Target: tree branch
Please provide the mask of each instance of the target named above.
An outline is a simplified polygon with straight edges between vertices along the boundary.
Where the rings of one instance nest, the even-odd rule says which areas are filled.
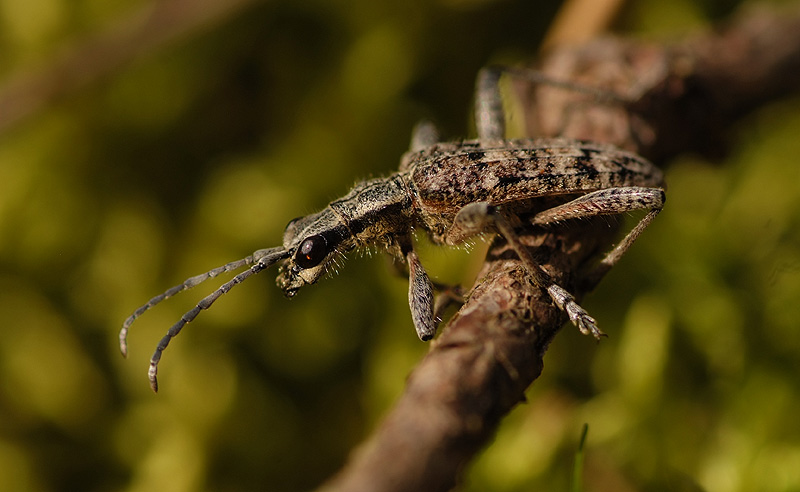
[[[722,32],[698,36],[681,44],[661,46],[617,39],[600,40],[580,47],[555,50],[541,63],[544,71],[555,79],[576,81],[631,96],[629,105],[599,105],[582,94],[549,87],[524,88],[523,99],[528,125],[538,135],[565,134],[572,137],[615,143],[661,162],[677,153],[688,150],[718,153],[735,117],[798,86],[800,51],[800,17],[749,11]],[[321,488],[326,491],[442,491],[452,489],[469,460],[491,439],[502,417],[524,398],[524,390],[541,374],[543,354],[566,318],[543,293],[531,287],[518,263],[498,238],[468,300],[432,345],[430,352],[409,377],[406,390],[390,414],[339,474]],[[583,221],[578,225],[545,233],[531,229],[524,238],[544,267],[561,284],[574,292],[581,279],[575,274],[592,256],[608,247],[611,231],[602,223]]]
[[[698,34],[678,43],[665,45],[620,38],[604,38],[576,47],[564,46],[550,50],[538,68],[555,80],[566,80],[618,94],[629,100],[627,106],[616,103],[598,104],[595,96],[542,85],[532,86],[524,81],[516,81],[529,135],[546,136],[561,135],[575,138],[611,143],[635,152],[661,165],[679,153],[698,152],[712,158],[724,156],[732,123],[760,105],[796,90],[800,84],[800,13],[796,8],[788,13],[751,7],[742,10],[730,21],[717,30]]]
[[[252,4],[255,0],[169,0],[152,2],[113,25],[110,29],[83,40],[77,45],[58,54],[38,69],[19,72],[0,84],[0,135],[26,118],[111,74],[120,67],[143,55],[163,47],[202,28],[221,21]]]

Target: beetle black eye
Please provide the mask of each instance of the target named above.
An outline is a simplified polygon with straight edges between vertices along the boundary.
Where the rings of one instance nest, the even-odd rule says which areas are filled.
[[[320,235],[315,235],[306,239],[300,244],[295,257],[295,261],[302,269],[311,268],[319,264],[325,256],[327,252],[327,241]]]

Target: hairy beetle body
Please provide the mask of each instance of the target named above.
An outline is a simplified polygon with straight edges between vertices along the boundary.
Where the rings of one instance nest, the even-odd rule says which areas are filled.
[[[282,261],[276,283],[288,297],[294,296],[302,286],[313,284],[342,256],[355,248],[378,245],[409,266],[409,302],[413,324],[421,341],[432,339],[436,330],[432,284],[413,247],[413,230],[424,229],[435,243],[453,245],[487,231],[499,232],[515,250],[533,283],[548,292],[553,301],[582,332],[598,338],[603,335],[592,318],[566,289],[562,288],[537,264],[519,239],[513,226],[526,222],[544,227],[573,219],[603,215],[618,215],[642,208],[650,211],[597,265],[591,275],[598,279],[622,256],[663,207],[665,198],[662,171],[641,157],[612,146],[561,138],[504,140],[503,116],[497,83],[503,70],[485,69],[479,72],[476,97],[476,121],[480,139],[440,143],[437,132],[430,123],[418,126],[412,138],[412,149],[402,157],[399,171],[387,177],[362,182],[320,212],[292,220],[285,229],[282,247],[258,250],[250,256],[189,279],[148,301],[125,321],[119,337],[121,352],[127,354],[127,331],[138,316],[165,299],[223,273],[250,266],[206,297],[171,327],[159,343],[150,361],[149,377],[153,391],[157,391],[157,367],[165,348],[184,326],[234,286],[274,264]]]

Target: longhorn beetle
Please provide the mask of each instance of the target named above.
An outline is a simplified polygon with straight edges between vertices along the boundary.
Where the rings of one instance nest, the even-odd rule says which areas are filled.
[[[412,138],[411,149],[403,155],[398,172],[387,177],[365,181],[318,213],[292,220],[285,229],[282,246],[254,251],[252,255],[191,278],[148,301],[126,319],[119,335],[121,353],[126,357],[128,329],[139,316],[163,300],[221,274],[250,266],[200,301],[177,321],[160,341],[150,361],[149,376],[152,389],[158,391],[157,370],[163,351],[183,327],[237,284],[280,261],[277,283],[287,297],[293,297],[301,287],[317,282],[336,258],[354,249],[377,244],[408,265],[410,306],[413,324],[421,341],[431,340],[436,331],[433,286],[414,249],[411,236],[415,229],[425,230],[435,244],[455,245],[479,234],[492,231],[501,234],[519,256],[532,283],[547,291],[555,305],[564,311],[582,333],[602,337],[594,319],[534,259],[521,243],[513,225],[523,221],[543,227],[567,220],[603,215],[616,215],[640,209],[649,210],[638,223],[594,268],[590,276],[598,279],[616,263],[661,210],[665,200],[662,171],[639,156],[608,145],[561,138],[504,140],[505,120],[499,86],[502,73],[541,81],[538,77],[521,70],[489,66],[478,73],[476,88],[475,115],[478,139],[440,143],[434,126],[426,123],[418,125]]]

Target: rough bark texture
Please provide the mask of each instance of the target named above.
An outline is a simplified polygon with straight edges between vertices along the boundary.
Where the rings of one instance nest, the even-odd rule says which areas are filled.
[[[578,82],[622,94],[629,102],[597,104],[597,96],[519,82],[529,130],[537,136],[561,134],[572,137],[614,143],[660,163],[680,152],[692,151],[716,156],[724,153],[724,144],[734,120],[753,108],[797,88],[800,81],[800,16],[749,10],[744,12],[723,30],[694,37],[687,41],[667,46],[608,38],[574,48],[553,49],[542,61],[540,68],[553,78]],[[502,417],[524,398],[524,391],[541,374],[545,350],[566,317],[552,306],[545,294],[531,287],[513,254],[498,239],[493,246],[469,299],[432,345],[430,352],[409,377],[405,394],[371,437],[355,452],[344,469],[321,488],[327,491],[445,491],[454,487],[468,462],[492,437]],[[589,220],[578,225],[548,232],[532,231],[525,237],[540,262],[561,285],[581,296],[590,286],[582,286],[578,271],[585,262],[610,246],[609,228]]]
[[[377,432],[354,456],[348,468],[324,489],[356,491],[449,490],[454,484],[459,472],[492,435],[501,418],[514,406],[524,399],[524,391],[541,373],[544,354],[549,343],[566,318],[549,300],[547,294],[533,288],[512,252],[504,244],[496,244],[491,252],[468,301],[434,342],[430,352],[410,376],[405,393]],[[556,276],[561,285],[572,285],[567,277],[597,244],[608,239],[608,228],[598,222],[593,234],[582,227],[567,234],[533,234],[526,237],[527,244],[536,247],[537,258]],[[580,242],[583,235],[591,237],[590,242]]]
[[[516,84],[525,112],[528,132],[535,135],[561,135],[610,143],[634,151],[660,165],[679,153],[698,152],[710,157],[723,157],[733,121],[760,105],[797,89],[800,84],[800,19],[797,10],[781,13],[748,7],[719,30],[696,35],[684,41],[666,45],[609,37],[576,47],[553,48],[542,60],[538,68],[555,80],[566,80],[613,93],[628,101],[597,104],[597,95],[580,93],[544,85],[532,86],[520,80]]]

